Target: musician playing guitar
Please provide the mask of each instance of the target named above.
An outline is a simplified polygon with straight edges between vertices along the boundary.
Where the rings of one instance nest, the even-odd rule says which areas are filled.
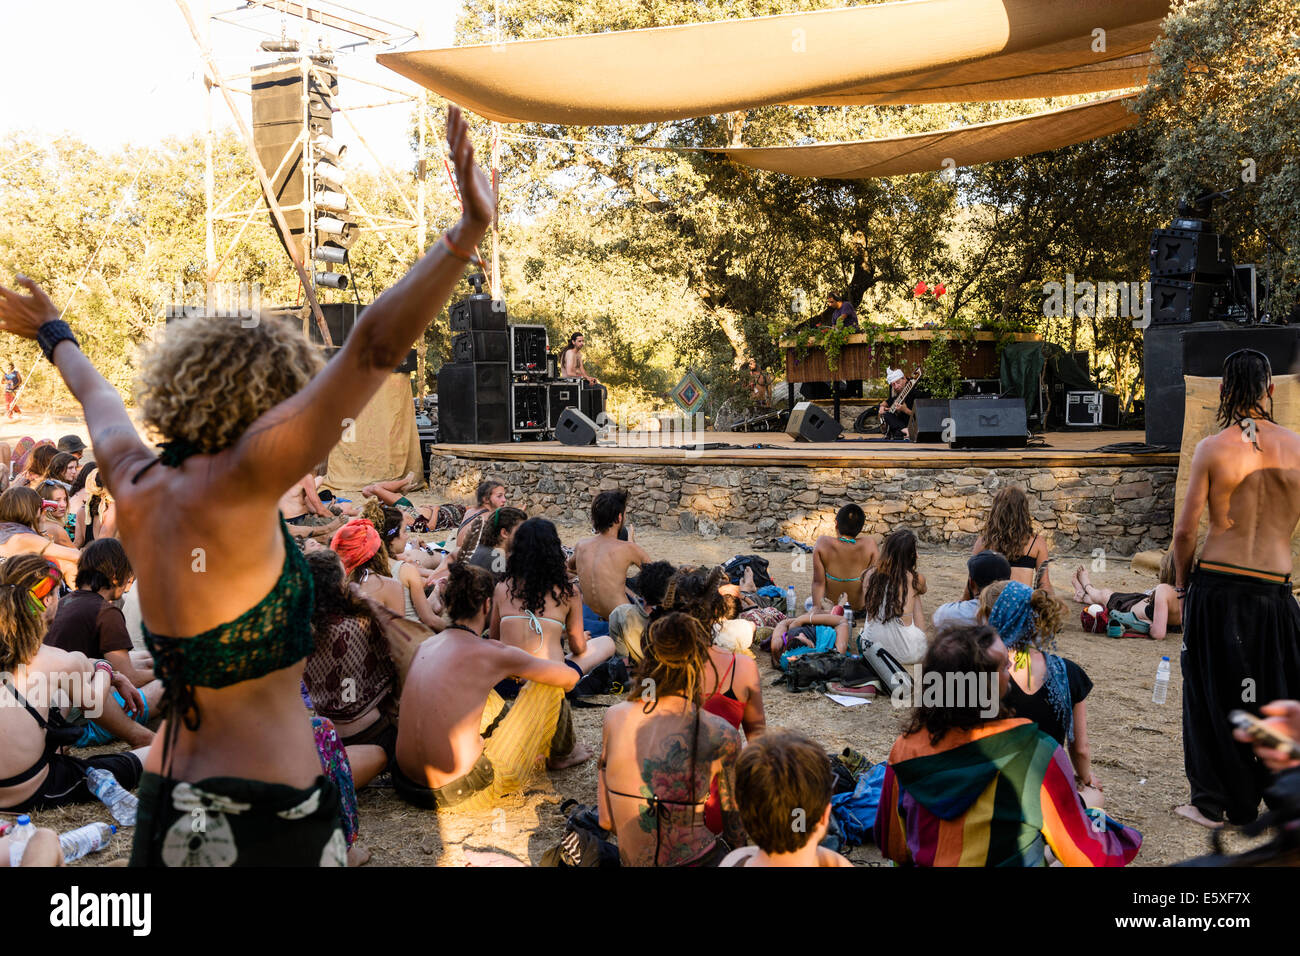
[[[888,368],[886,380],[892,390],[888,401],[880,403],[879,410],[882,431],[887,438],[897,440],[905,439],[913,408],[913,403],[917,397],[925,397],[915,388],[921,374],[919,365],[910,377],[904,375],[901,369]]]

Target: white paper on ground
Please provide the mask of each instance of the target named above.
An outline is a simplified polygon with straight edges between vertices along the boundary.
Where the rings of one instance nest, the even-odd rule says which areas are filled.
[[[844,706],[849,707],[870,703],[870,699],[860,697],[829,693],[825,693],[826,697]]]

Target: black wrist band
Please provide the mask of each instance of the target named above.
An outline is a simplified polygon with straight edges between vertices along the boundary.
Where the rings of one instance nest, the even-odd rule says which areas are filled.
[[[64,320],[52,319],[42,324],[37,330],[37,341],[47,360],[53,362],[53,351],[59,342],[67,340],[80,347],[78,341],[70,327]]]

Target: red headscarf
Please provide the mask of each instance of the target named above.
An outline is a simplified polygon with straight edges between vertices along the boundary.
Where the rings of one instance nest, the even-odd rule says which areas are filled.
[[[343,563],[345,571],[349,575],[357,568],[369,561],[381,548],[381,539],[372,522],[359,518],[350,521],[336,532],[331,541],[330,546],[339,556]]]

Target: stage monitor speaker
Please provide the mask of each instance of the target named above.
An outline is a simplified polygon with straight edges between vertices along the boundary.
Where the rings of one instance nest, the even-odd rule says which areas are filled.
[[[786,427],[786,434],[798,441],[815,442],[826,442],[835,441],[843,431],[843,426],[821,407],[810,402],[802,402],[797,404],[791,414]]]
[[[539,325],[511,325],[509,333],[509,360],[513,374],[545,374],[547,370],[548,346],[548,338],[545,326]]]
[[[484,294],[477,294],[466,297],[452,304],[449,309],[449,325],[452,332],[486,331],[507,332],[507,314],[503,303],[495,303],[491,296]],[[494,310],[494,303],[502,307]]]
[[[918,443],[942,443],[946,420],[950,418],[950,402],[945,399],[916,399],[912,418],[908,430],[912,441]]]
[[[556,438],[565,445],[587,446],[596,444],[598,428],[595,422],[575,408],[566,408],[561,414],[556,427]]]
[[[1024,400],[1020,398],[956,399],[950,403],[950,417],[952,421],[952,440],[948,443],[950,448],[1022,448],[1027,445],[1028,423]]]
[[[453,336],[452,349],[453,361],[460,363],[486,362],[495,363],[506,363],[509,359],[509,345],[507,333],[487,331],[458,332]]]
[[[1150,325],[1171,324],[1185,324],[1212,320],[1215,311],[1223,301],[1227,289],[1225,285],[1187,281],[1164,278],[1154,278],[1151,282]]]
[[[553,430],[557,427],[560,417],[566,408],[575,408],[581,410],[580,397],[580,387],[577,381],[561,381],[549,383],[547,387],[549,391],[548,399],[549,409],[549,427]]]
[[[341,346],[349,336],[364,311],[365,306],[346,303],[320,303],[322,315],[335,347]],[[324,345],[319,328],[314,316],[309,313],[307,320],[309,341],[318,345]]]
[[[509,415],[509,377],[506,363],[485,363],[471,364],[449,363],[443,365],[438,374],[438,396],[440,439],[446,443],[475,444],[506,442],[510,440]]]
[[[1159,229],[1152,233],[1150,252],[1150,269],[1152,277],[1202,278],[1227,277],[1232,273],[1226,245],[1217,233],[1174,229]]]
[[[580,380],[580,409],[586,416],[595,421],[599,421],[606,410],[606,388],[602,385],[591,386]]]
[[[272,187],[275,198],[281,207],[290,232],[290,237],[279,236],[288,251],[288,241],[293,241],[299,259],[305,259],[305,217],[303,208],[307,177],[303,162],[303,145],[299,137],[304,131],[301,64],[296,58],[254,67],[251,77],[251,99],[254,146],[268,177],[273,177]],[[319,70],[310,72],[308,80],[308,95],[311,128],[308,136],[332,135],[332,101],[337,96],[338,82],[336,75]],[[281,232],[272,215],[272,225],[277,235]]]

